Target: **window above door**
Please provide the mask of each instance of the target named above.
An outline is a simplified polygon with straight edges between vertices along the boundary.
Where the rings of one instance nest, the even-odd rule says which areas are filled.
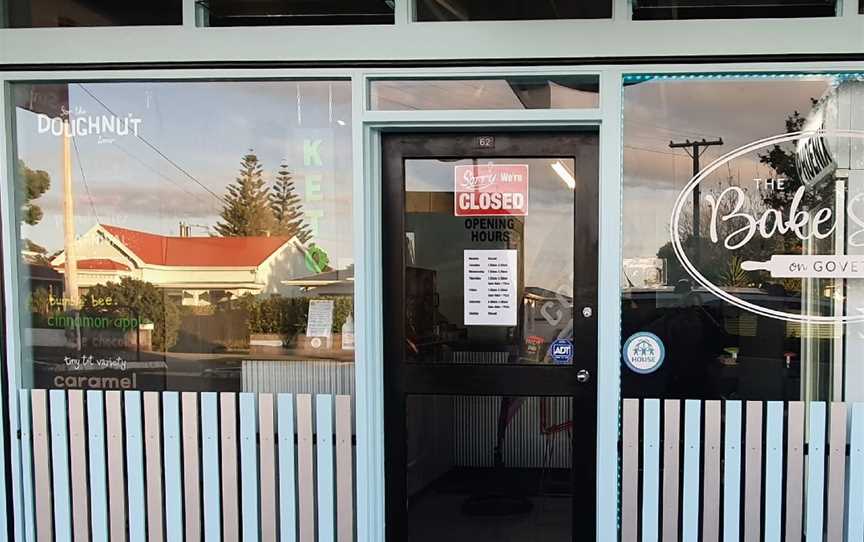
[[[507,110],[530,109],[569,109],[594,108],[599,105],[599,76],[595,74],[573,74],[569,75],[512,75],[468,78],[462,77],[427,77],[412,79],[374,79],[369,83],[370,109],[375,110]]]
[[[540,2],[528,0],[416,0],[415,10],[417,21],[479,21],[562,19],[593,19],[610,18],[612,14],[612,0],[545,0]]]
[[[682,19],[738,19],[771,18],[830,17],[837,14],[837,0],[633,0],[633,19],[639,20]]]

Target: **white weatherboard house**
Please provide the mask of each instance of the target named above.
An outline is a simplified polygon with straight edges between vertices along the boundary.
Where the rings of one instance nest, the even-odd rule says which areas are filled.
[[[182,296],[183,305],[206,305],[225,296],[237,297],[246,294],[288,294],[298,291],[296,287],[284,284],[287,279],[308,274],[305,263],[306,248],[297,238],[277,237],[177,237],[160,235],[108,225],[97,224],[76,240],[78,279],[79,287],[83,289],[108,282],[119,282],[123,276],[148,282]],[[51,262],[62,274],[65,269],[65,254],[61,253]]]

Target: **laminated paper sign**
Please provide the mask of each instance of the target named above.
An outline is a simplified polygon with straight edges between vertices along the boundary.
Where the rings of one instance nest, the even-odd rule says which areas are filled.
[[[517,326],[517,250],[464,250],[464,325],[505,326]]]
[[[309,306],[306,333],[306,337],[314,337],[329,338],[332,333],[334,300],[311,300]]]
[[[488,164],[486,165],[455,165],[454,185],[454,212],[456,216],[528,216],[528,165],[508,164],[504,165]]]

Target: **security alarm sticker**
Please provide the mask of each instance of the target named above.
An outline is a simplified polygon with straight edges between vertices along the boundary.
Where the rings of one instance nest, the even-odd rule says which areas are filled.
[[[516,296],[517,274],[517,250],[464,250],[464,324],[468,326],[472,325],[495,326],[517,326],[517,301]]]
[[[629,337],[624,346],[622,352],[623,357],[626,365],[633,371],[640,374],[649,374],[654,372],[660,368],[665,358],[665,348],[661,339],[653,333],[645,332],[637,332]]]
[[[489,164],[483,165],[455,165],[454,184],[454,216],[528,216],[528,189],[529,173],[527,164]]]
[[[572,341],[565,339],[557,339],[549,346],[549,354],[552,359],[554,364],[560,364],[562,365],[571,364],[573,359],[573,350],[574,350]]]

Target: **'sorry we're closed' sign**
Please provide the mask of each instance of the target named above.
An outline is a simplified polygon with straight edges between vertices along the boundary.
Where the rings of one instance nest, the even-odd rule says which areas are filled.
[[[454,212],[456,216],[528,216],[528,164],[508,164],[504,165],[488,164],[486,165],[455,165],[454,184]]]

